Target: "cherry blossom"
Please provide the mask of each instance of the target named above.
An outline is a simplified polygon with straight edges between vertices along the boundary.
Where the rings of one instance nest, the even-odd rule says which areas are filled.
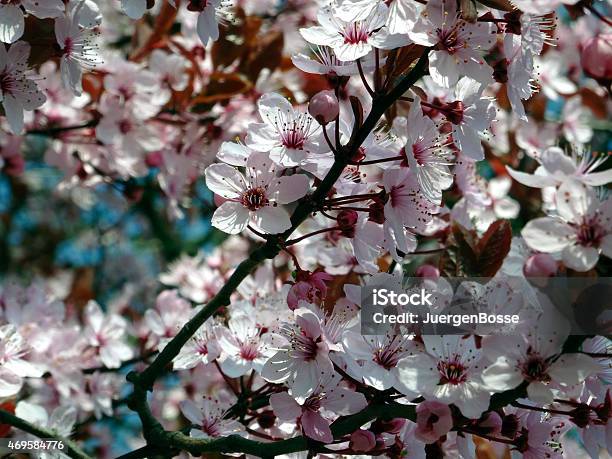
[[[450,187],[452,183],[452,178],[448,166],[452,163],[449,152],[445,148],[445,142],[441,136],[435,124],[430,118],[423,116],[418,97],[412,105],[404,126],[400,128],[406,130],[406,142],[403,153],[406,158],[407,165],[414,171],[422,193],[432,202],[439,205],[441,201],[442,191]],[[396,132],[400,129],[397,121],[396,123]]]
[[[553,402],[553,391],[580,383],[595,370],[595,363],[591,358],[583,354],[567,354],[554,359],[559,354],[561,344],[567,335],[567,330],[557,330],[552,327],[543,325],[533,332],[526,335],[504,336],[490,336],[485,338],[484,353],[494,363],[484,370],[483,379],[487,385],[498,390],[514,387],[524,381],[528,382],[527,390],[530,400],[544,404]]]
[[[148,327],[156,338],[163,341],[173,337],[184,323],[191,312],[191,305],[185,300],[179,297],[176,290],[165,290],[158,295],[155,309],[149,309],[145,312],[144,319]]]
[[[308,114],[295,109],[291,105],[285,98],[277,94],[273,93],[262,96],[257,103],[259,113],[264,123],[257,123],[249,125],[249,133],[246,139],[247,146],[253,150],[263,152],[269,152],[271,159],[276,163],[286,167],[298,165],[304,161],[309,154],[327,153],[329,149],[322,137],[322,130],[318,123]]]
[[[486,410],[489,400],[489,390],[485,385],[482,379],[482,372],[486,367],[484,360],[471,337],[465,338],[458,336],[423,336],[426,352],[417,352],[402,359],[398,364],[399,381],[410,391],[423,394],[426,399],[430,400],[434,399],[447,404],[455,404],[466,417],[477,418]]]
[[[64,441],[64,450],[35,452],[36,457],[236,456],[439,457],[515,456],[529,459],[598,456],[612,451],[612,376],[605,304],[611,247],[609,136],[609,8],[602,2],[576,1],[332,0],[324,2],[256,0],[183,1],[0,0],[0,233],[0,437],[26,441],[49,437]],[[374,289],[421,295],[432,289],[430,316],[434,321],[459,312],[520,316],[517,324],[458,324],[455,335],[432,335],[412,324],[393,324],[393,314],[414,312],[412,306],[376,306],[386,322],[373,334],[369,292]],[[593,307],[576,319],[584,332],[579,336],[556,310],[586,298],[578,287],[594,284]],[[590,311],[597,315],[595,331],[587,328]],[[569,277],[577,291],[561,292]]]
[[[217,359],[221,353],[221,347],[218,342],[215,330],[215,326],[208,322],[196,332],[186,345],[182,348],[180,353],[176,356],[173,362],[173,369],[182,370],[193,368],[201,363],[206,364],[211,363]]]
[[[508,173],[516,180],[524,185],[537,188],[552,187],[557,187],[567,180],[576,180],[590,186],[600,186],[612,181],[612,172],[608,170],[593,172],[606,162],[607,157],[603,155],[599,156],[589,154],[588,152],[575,149],[571,150],[571,155],[566,154],[560,147],[550,147],[535,158],[540,165],[532,175],[507,167]]]
[[[403,392],[406,390],[398,380],[398,363],[402,358],[415,352],[415,344],[400,336],[388,336],[384,337],[366,336],[347,330],[343,336],[343,345],[347,355],[349,370],[354,373],[357,378],[362,379],[364,383],[379,390],[386,390],[394,387]],[[350,363],[354,358],[355,364]]]
[[[492,81],[493,70],[484,59],[483,54],[495,43],[495,36],[491,24],[479,22],[472,24],[467,22],[462,19],[456,9],[456,3],[449,0],[435,0],[427,2],[426,14],[422,14],[412,29],[408,33],[411,39],[416,43],[426,46],[437,46],[437,50],[430,52],[430,74],[436,83],[447,88],[455,85],[461,76],[468,76],[481,83],[488,83]]]
[[[41,19],[58,17],[62,15],[64,11],[64,4],[62,0],[50,0],[43,2],[32,0],[13,0],[0,3],[0,42],[11,44],[15,42],[21,38],[24,32],[24,11]]]
[[[268,381],[278,383],[287,381],[292,391],[292,396],[299,401],[307,399],[319,387],[320,378],[333,373],[333,366],[328,354],[329,346],[323,335],[321,320],[315,313],[305,308],[299,308],[294,311],[295,324],[286,324],[280,331],[286,342],[265,364],[262,370],[262,376]]]
[[[354,75],[358,73],[357,65],[353,62],[349,61],[343,61],[337,58],[332,49],[327,46],[322,46],[318,45],[312,48],[312,57],[299,52],[291,57],[292,61],[295,66],[304,72],[331,76],[333,77]],[[371,68],[371,62],[364,67]]]
[[[308,178],[304,175],[296,175],[288,177],[277,177],[275,164],[264,154],[252,153],[246,163],[246,176],[231,166],[224,164],[216,164],[209,166],[206,170],[207,186],[215,193],[227,200],[214,212],[212,224],[223,231],[232,234],[241,233],[250,222],[262,230],[272,234],[282,232],[290,228],[291,224],[288,213],[278,204],[287,204],[295,201],[305,195],[308,189]]]
[[[321,409],[341,415],[348,415],[356,413],[367,406],[367,402],[364,395],[339,386],[337,381],[330,377],[330,380],[318,385],[314,392],[300,404],[286,392],[273,394],[270,398],[270,404],[275,414],[282,420],[297,420],[306,436],[315,440],[327,443],[333,441],[333,436],[329,426],[330,422],[321,413]]]
[[[612,201],[608,200],[600,202],[593,191],[584,185],[572,181],[568,181],[559,187],[556,194],[556,206],[558,213],[558,217],[543,217],[529,221],[521,233],[529,246],[546,253],[560,252],[564,263],[570,268],[580,271],[587,271],[595,265],[601,253],[609,257],[612,256],[612,236],[610,232],[611,225]]]
[[[445,105],[442,111],[447,120],[451,122],[452,128],[453,141],[466,157],[478,161],[484,158],[484,154],[481,142],[481,135],[488,129],[495,116],[495,109],[490,99],[482,95],[483,87],[478,81],[465,77],[457,83],[455,91],[455,101]]]
[[[180,403],[180,409],[184,416],[191,422],[193,426],[190,431],[190,436],[196,438],[209,439],[239,433],[243,428],[237,421],[224,419],[225,412],[222,407],[220,401],[205,398],[201,403],[197,404],[190,400],[185,400]]]
[[[449,432],[453,423],[450,409],[448,405],[435,401],[427,401],[420,404],[417,408],[417,427],[415,433],[416,438],[426,443],[432,443],[436,441],[442,436]]]
[[[27,358],[32,350],[26,341],[19,333],[13,325],[4,325],[0,327],[0,362],[2,365],[0,368],[0,396],[5,397],[9,397],[17,394],[22,386],[24,377],[40,377],[44,372],[44,366],[30,362]]]
[[[389,12],[387,7],[382,3],[377,3],[375,7],[370,10],[369,14],[358,20],[346,21],[337,16],[332,7],[324,7],[319,10],[317,18],[320,25],[301,29],[300,32],[305,40],[315,45],[328,46],[332,48],[340,61],[353,61],[367,55],[373,48],[382,49],[392,49],[408,43],[407,37],[399,35],[390,35],[384,26]]]
[[[222,350],[223,357],[219,360],[220,366],[224,373],[231,377],[239,377],[254,369],[260,372],[264,364],[274,353],[274,344],[281,338],[269,332],[260,337],[261,330],[257,326],[254,317],[244,314],[239,314],[229,320],[227,328],[222,326],[216,330],[219,345]]]
[[[43,105],[46,99],[45,95],[39,90],[35,81],[26,75],[28,67],[27,61],[30,54],[30,45],[26,42],[21,41],[13,44],[7,50],[5,45],[0,45],[0,100],[10,126],[13,133],[18,134],[22,133],[24,122],[24,110],[31,111]]]
[[[49,414],[45,407],[25,401],[20,401],[15,408],[16,415],[35,425],[49,430],[63,437],[70,437],[73,427],[77,420],[77,411],[74,407],[68,406],[61,406],[56,408]],[[53,451],[47,452],[43,450],[37,453],[37,457],[44,459],[57,457]],[[27,435],[29,441],[33,441],[36,437]]]
[[[227,20],[231,4],[224,0],[190,0],[186,8],[190,11],[198,13],[197,22],[197,32],[200,39],[205,46],[210,40],[215,41],[219,39],[219,23]]]
[[[87,316],[86,321],[87,326],[84,331],[84,335],[88,343],[95,351],[101,363],[109,368],[116,368],[120,366],[122,362],[133,357],[133,349],[125,342],[127,325],[125,319],[115,314],[105,315],[99,305],[96,302],[92,301],[87,304],[86,309]]]
[[[84,2],[81,2],[66,15],[57,18],[55,22],[55,33],[56,39],[62,51],[62,56],[60,62],[60,69],[64,86],[71,89],[75,95],[79,96],[82,92],[82,77],[83,69],[90,70],[102,63],[101,58],[98,53],[98,48],[95,42],[96,34],[90,30],[81,25],[82,17],[87,11],[83,9]]]

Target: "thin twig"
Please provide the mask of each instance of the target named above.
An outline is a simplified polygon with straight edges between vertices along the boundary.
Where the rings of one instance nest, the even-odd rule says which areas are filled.
[[[63,442],[64,446],[62,452],[72,458],[79,459],[91,459],[76,443],[64,437],[58,435],[51,430],[39,427],[21,418],[14,415],[7,411],[0,409],[0,424],[7,424],[18,429],[42,439],[51,439]]]

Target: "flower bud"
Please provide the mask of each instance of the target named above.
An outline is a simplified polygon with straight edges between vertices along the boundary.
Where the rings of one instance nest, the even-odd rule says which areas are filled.
[[[358,215],[356,211],[352,210],[344,210],[339,212],[336,218],[339,228],[343,235],[350,238],[354,237],[355,231],[355,226],[358,219]]]
[[[585,73],[592,78],[599,80],[608,81],[612,80],[612,33],[600,34],[585,41],[581,46],[581,64]]]
[[[502,429],[503,423],[501,416],[497,412],[492,411],[484,414],[479,421],[477,427],[478,431],[487,435],[496,435],[500,433]]]
[[[350,441],[350,448],[355,451],[362,452],[366,452],[372,450],[376,445],[376,439],[374,433],[368,430],[359,429],[351,434]]]
[[[432,265],[426,264],[417,268],[415,272],[416,277],[427,278],[425,279],[437,280],[440,276],[439,269]]]
[[[274,412],[270,410],[266,410],[258,416],[257,421],[260,427],[264,429],[272,428],[274,426],[276,419]]]
[[[339,103],[333,91],[329,90],[323,90],[313,96],[310,101],[308,108],[309,112],[320,124],[324,125],[336,119],[339,114]]]
[[[448,433],[453,426],[452,414],[449,406],[443,403],[431,400],[422,402],[418,405],[416,410],[417,414],[417,428],[415,431],[415,437],[419,440],[425,443],[434,443],[442,436]]]
[[[515,438],[519,430],[520,426],[520,421],[518,417],[514,414],[510,414],[505,416],[502,420],[501,435],[511,439]]]
[[[557,273],[558,267],[557,262],[550,254],[540,253],[531,256],[527,259],[523,268],[524,275],[527,277],[542,277],[544,278],[553,276]]]

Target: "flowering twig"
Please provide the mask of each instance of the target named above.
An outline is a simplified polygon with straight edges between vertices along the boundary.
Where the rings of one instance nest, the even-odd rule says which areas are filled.
[[[105,373],[118,372],[124,369],[129,366],[134,364],[143,362],[147,360],[158,353],[157,351],[152,351],[147,353],[140,356],[135,357],[131,359],[123,361],[119,367],[114,368],[104,367],[106,366],[87,368],[82,370],[82,373],[86,374],[101,373]]]
[[[51,127],[39,129],[32,129],[27,131],[26,134],[35,135],[41,135],[46,136],[53,137],[61,133],[76,130],[84,129],[94,127],[99,123],[99,119],[94,119],[78,125],[62,126]]]
[[[90,457],[73,442],[70,440],[60,436],[51,430],[39,427],[31,423],[4,410],[0,409],[0,424],[8,424],[18,429],[42,439],[51,439],[63,442],[64,448],[62,452],[72,458],[79,459],[90,459]]]
[[[361,59],[357,59],[357,65],[360,77],[363,84],[368,93],[373,97],[375,96],[375,93],[371,88],[365,76],[361,61]]]
[[[309,233],[297,238],[289,240],[284,244],[287,246],[292,245],[302,241],[310,237],[327,232],[335,231],[340,229],[340,227],[336,226],[332,227],[322,229]]]
[[[274,258],[285,244],[289,237],[301,223],[322,206],[324,200],[352,158],[388,108],[420,78],[424,75],[428,63],[427,52],[424,52],[412,69],[388,94],[376,96],[369,114],[361,126],[355,129],[347,145],[340,146],[334,162],[327,174],[312,195],[302,200],[291,217],[291,227],[283,233],[269,240],[251,253],[248,258],[241,262],[214,298],[192,318],[183,327],[142,373],[131,372],[126,378],[135,386],[128,406],[139,414],[142,423],[144,436],[148,444],[165,446],[197,453],[206,451],[239,452],[259,454],[265,450],[266,455],[283,454],[284,448],[278,453],[270,452],[271,445],[244,439],[232,436],[211,441],[203,441],[190,438],[179,432],[170,433],[166,432],[150,411],[145,394],[151,390],[156,379],[172,361],[201,325],[221,307],[230,303],[230,297],[242,281],[264,260]],[[308,450],[308,442],[304,439],[291,438],[274,444],[291,445],[291,451]],[[372,418],[368,418],[345,433],[349,433]]]

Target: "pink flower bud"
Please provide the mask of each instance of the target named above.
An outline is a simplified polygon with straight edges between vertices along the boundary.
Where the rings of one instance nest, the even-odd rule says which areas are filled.
[[[350,443],[350,448],[355,451],[360,452],[366,452],[372,450],[376,445],[376,439],[374,433],[368,430],[363,430],[361,429],[356,431],[351,434]]]
[[[540,253],[531,256],[527,259],[523,268],[524,275],[527,277],[549,277],[553,276],[557,273],[558,267],[557,261],[549,254]]]
[[[163,156],[161,152],[157,151],[157,152],[148,153],[145,159],[146,164],[150,167],[161,167],[164,163],[164,161]]]
[[[487,412],[482,418],[479,422],[477,427],[480,432],[490,435],[495,435],[500,433],[502,429],[502,419],[498,413],[494,412]]]
[[[350,238],[354,237],[355,230],[355,226],[358,220],[358,215],[356,211],[352,210],[344,210],[339,212],[336,218],[339,228],[343,235]]]
[[[315,304],[320,305],[327,293],[327,287],[326,283],[332,280],[332,276],[322,271],[311,273],[308,271],[299,271],[296,278],[296,282],[289,291],[287,300],[289,308],[293,310],[297,308],[300,301],[304,301]]]
[[[453,425],[452,415],[449,406],[443,403],[435,401],[424,401],[418,405],[416,410],[417,414],[417,428],[415,431],[415,437],[421,441],[430,444],[435,442],[442,436],[449,432]]]
[[[313,96],[309,103],[308,109],[310,114],[321,124],[326,124],[337,118],[339,114],[339,103],[333,91],[329,90],[323,90]]]
[[[414,274],[418,277],[427,278],[425,279],[437,280],[440,276],[439,269],[432,265],[426,264],[417,268]]]
[[[585,73],[594,79],[608,81],[612,80],[612,33],[600,34],[585,41],[581,46],[581,64]]]

